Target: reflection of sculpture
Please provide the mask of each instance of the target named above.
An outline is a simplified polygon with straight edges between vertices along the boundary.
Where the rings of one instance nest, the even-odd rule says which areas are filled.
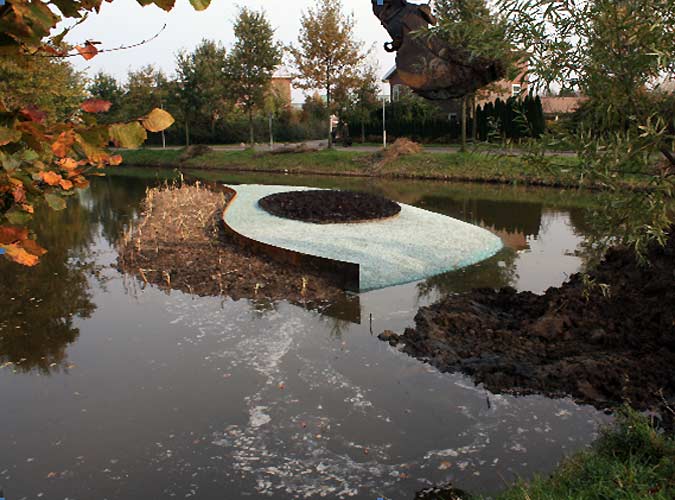
[[[465,50],[450,46],[436,36],[422,30],[437,22],[428,5],[409,4],[406,0],[371,0],[375,14],[394,40],[384,45],[386,51],[397,52],[396,61],[398,74],[402,81],[416,93],[430,100],[443,100],[465,96],[486,85],[501,78],[506,74],[501,62],[481,57],[475,57]]]

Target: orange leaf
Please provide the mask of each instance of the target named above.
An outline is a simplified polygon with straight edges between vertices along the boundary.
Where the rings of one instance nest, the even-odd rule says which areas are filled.
[[[36,256],[27,252],[24,248],[22,248],[17,245],[11,244],[13,245],[2,245],[5,250],[5,255],[11,260],[22,265],[30,267],[35,266],[39,262],[39,258]]]
[[[86,188],[89,184],[88,180],[82,176],[78,176],[73,179],[73,182],[76,188]]]
[[[47,253],[47,250],[42,247],[34,240],[28,239],[22,241],[20,245],[29,253],[39,257]]]
[[[15,242],[25,240],[28,236],[28,229],[19,227],[7,226],[0,226],[0,244],[5,245],[15,243]]]
[[[73,185],[73,183],[69,180],[62,179],[59,183],[59,184],[63,190],[68,190],[72,189]]]
[[[60,167],[66,170],[71,171],[77,168],[78,166],[78,162],[70,157],[66,157],[61,159],[57,162]]]
[[[123,159],[121,155],[114,155],[109,157],[109,164],[112,166],[116,166],[120,165],[123,161]]]
[[[74,47],[85,60],[89,60],[95,57],[98,53],[98,49],[88,40],[83,47],[78,45]]]
[[[40,178],[46,183],[52,186],[56,186],[62,181],[62,177],[57,173],[50,171],[45,172],[40,172]]]
[[[24,203],[20,205],[22,210],[28,213],[32,214],[34,213],[34,209],[32,205],[27,203]]]
[[[108,101],[100,99],[88,99],[81,104],[81,109],[86,112],[91,113],[100,113],[109,111],[112,103]]]
[[[68,130],[61,133],[57,139],[52,145],[52,151],[57,157],[61,158],[66,156],[70,148],[75,141],[75,135],[72,130]]]
[[[21,186],[15,186],[13,190],[12,189],[12,194],[15,202],[18,203],[22,203],[26,201],[26,193],[24,188],[23,185],[19,185]]]

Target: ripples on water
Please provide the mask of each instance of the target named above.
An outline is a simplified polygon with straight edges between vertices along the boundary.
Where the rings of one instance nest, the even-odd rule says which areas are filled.
[[[9,498],[277,498],[373,498],[410,499],[427,485],[452,481],[457,487],[480,493],[493,493],[515,478],[551,471],[560,458],[590,442],[606,417],[592,408],[537,396],[519,397],[491,394],[461,375],[442,374],[379,341],[372,333],[411,326],[416,309],[445,294],[480,286],[510,286],[538,292],[560,283],[583,263],[575,254],[588,231],[582,216],[589,199],[555,191],[431,183],[379,182],[363,186],[362,180],[292,178],[296,184],[368,189],[391,198],[483,225],[503,237],[507,248],[488,262],[421,282],[363,294],[320,314],[287,303],[269,304],[162,292],[122,276],[109,265],[117,258],[112,243],[136,213],[147,182],[124,176],[100,179],[63,213],[43,213],[35,224],[50,252],[38,269],[24,270],[0,263],[0,380],[2,445],[0,449],[0,483]],[[262,182],[257,177],[228,177],[227,182]]]

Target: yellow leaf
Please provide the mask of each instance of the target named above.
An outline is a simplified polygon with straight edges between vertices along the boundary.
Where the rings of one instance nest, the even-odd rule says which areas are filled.
[[[38,257],[27,252],[25,249],[13,244],[14,245],[3,245],[2,247],[5,251],[6,257],[15,262],[22,265],[30,267],[37,265],[39,261]]]
[[[144,127],[151,132],[160,132],[171,126],[175,120],[169,113],[161,109],[155,108],[145,117],[141,120]]]

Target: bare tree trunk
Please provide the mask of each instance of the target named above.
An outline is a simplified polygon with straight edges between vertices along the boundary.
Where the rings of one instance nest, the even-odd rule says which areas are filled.
[[[473,143],[475,143],[477,139],[477,117],[476,113],[477,109],[477,105],[476,94],[472,94],[471,101],[472,99],[472,129],[471,138]]]
[[[462,99],[461,122],[461,141],[460,152],[466,152],[467,132],[467,104],[468,96],[464,96]]]
[[[185,145],[187,148],[190,144],[189,127],[189,122],[186,118],[185,123]]]
[[[251,148],[254,148],[255,146],[254,126],[253,123],[253,114],[252,109],[249,109],[248,118],[249,116],[249,143]]]
[[[326,87],[326,102],[327,106],[329,123],[328,142],[328,149],[331,149],[333,147],[332,132],[332,119],[331,106],[330,83]]]
[[[366,140],[365,133],[365,124],[362,120],[361,125],[361,143],[364,144],[365,144]]]

